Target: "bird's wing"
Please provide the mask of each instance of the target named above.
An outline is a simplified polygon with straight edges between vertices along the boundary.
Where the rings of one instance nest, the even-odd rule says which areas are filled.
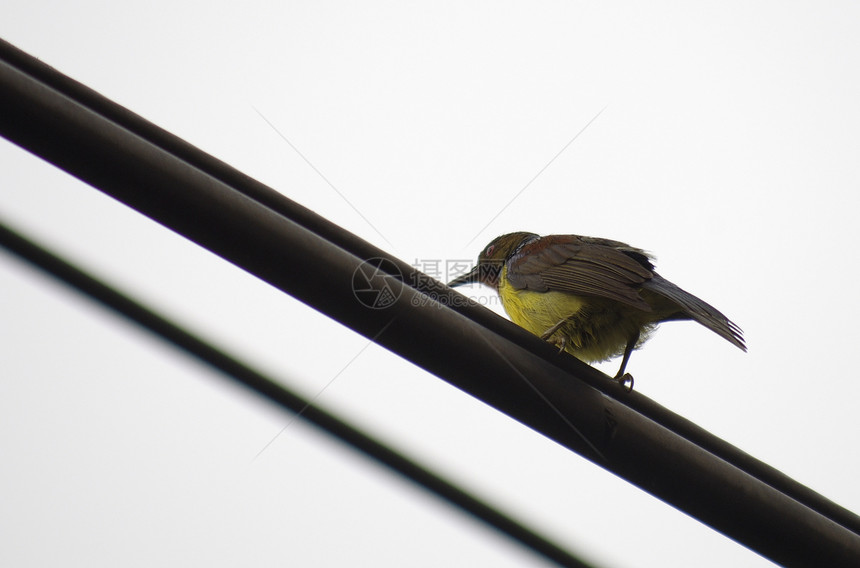
[[[518,289],[527,289],[540,292],[560,291],[578,295],[604,297],[650,312],[650,307],[638,294],[637,288],[652,278],[652,266],[645,252],[620,242],[572,235],[552,235],[528,243],[507,261],[507,276],[511,285]]]
[[[682,309],[688,316],[724,338],[744,351],[747,351],[741,329],[718,310],[709,304],[687,292],[655,273],[652,279],[643,285],[644,288],[669,299]]]

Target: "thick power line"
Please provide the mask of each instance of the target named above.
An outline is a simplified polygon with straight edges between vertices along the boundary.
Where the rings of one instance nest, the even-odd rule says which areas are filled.
[[[238,186],[235,174],[214,171],[205,166],[207,158],[185,144],[177,151],[174,137],[165,143],[99,109],[91,97],[78,100],[74,89],[60,93],[54,79],[45,79],[45,72],[31,73],[21,64],[0,63],[0,132],[14,142],[402,356],[767,557],[785,565],[852,566],[860,562],[860,538],[856,516],[641,397],[613,391],[602,374],[570,358],[548,359],[552,348],[470,305],[456,306],[459,296],[428,279],[406,283],[391,275],[403,264],[394,259],[388,268],[365,273],[367,289],[386,291],[394,300],[383,309],[371,309],[356,299],[354,277],[368,263],[360,242],[335,234],[309,212],[298,219]]]

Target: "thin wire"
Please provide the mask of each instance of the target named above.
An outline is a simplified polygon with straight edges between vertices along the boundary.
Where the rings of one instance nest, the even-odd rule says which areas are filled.
[[[353,210],[357,214],[393,249],[396,248],[357,207],[315,166],[272,122],[255,107],[252,107],[263,120],[274,130],[319,177],[328,184],[330,188],[338,194],[344,202],[348,204]]]
[[[256,461],[263,452],[273,443],[297,420],[302,417],[303,413],[309,408],[316,403],[317,400],[350,365],[374,342],[376,338],[384,332],[396,318],[396,315],[392,320],[381,329],[373,339],[368,340],[366,344],[349,360],[343,368],[341,368],[317,394],[310,399],[305,406],[294,415],[290,419],[277,434],[262,447],[252,459],[251,462]]]
[[[387,446],[286,388],[272,378],[263,375],[232,356],[188,332],[132,298],[103,283],[9,228],[0,219],[0,246],[100,304],[116,312],[228,377],[292,412],[301,412],[301,418],[369,457],[492,527],[536,553],[560,566],[575,568],[588,568],[595,565],[586,562],[497,509],[470,494],[429,469]]]
[[[467,243],[464,248],[469,246],[526,190],[569,146],[606,110],[609,105],[605,106],[578,132],[537,172],[531,180],[527,183],[498,211]]]

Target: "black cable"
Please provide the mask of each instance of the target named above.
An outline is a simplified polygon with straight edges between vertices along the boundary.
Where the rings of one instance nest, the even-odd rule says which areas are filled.
[[[138,136],[10,66],[0,62],[0,134],[144,214],[456,386],[776,562],[792,566],[856,566],[860,560],[860,536],[635,411],[590,385],[604,380],[602,373],[571,360],[569,373],[537,354],[550,347],[537,340],[533,350],[447,308],[383,272],[361,273],[365,263],[338,246]],[[392,301],[382,309],[369,309],[355,297],[355,278],[360,272],[367,288],[388,293]]]
[[[505,338],[542,356],[549,362],[569,372],[578,373],[584,364],[572,357],[559,357],[555,348],[501,317],[455,292],[404,262],[347,231],[270,188],[148,121],[0,39],[0,59],[155,145],[170,152],[196,168],[302,226],[361,259],[385,258],[381,269]],[[744,452],[638,392],[627,393],[615,382],[600,374],[588,374],[581,377],[588,384],[747,473],[860,535],[860,517],[782,473],[778,470]]]
[[[360,430],[252,368],[224,351],[200,339],[137,301],[96,279],[6,226],[0,220],[0,246],[68,285],[98,303],[134,322],[182,351],[289,411],[352,448],[416,484],[559,566],[585,568],[592,566],[514,519],[468,493],[429,469],[369,436]]]

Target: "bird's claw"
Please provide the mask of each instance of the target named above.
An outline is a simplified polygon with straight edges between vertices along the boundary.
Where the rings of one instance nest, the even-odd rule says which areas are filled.
[[[630,392],[633,390],[634,380],[633,376],[629,373],[625,373],[622,375],[618,375],[613,379],[622,386],[626,392]]]
[[[559,347],[559,354],[565,351],[568,341],[567,337],[563,335],[554,339],[550,339],[566,321],[567,320],[562,320],[546,331],[540,336],[540,338],[553,344]]]

